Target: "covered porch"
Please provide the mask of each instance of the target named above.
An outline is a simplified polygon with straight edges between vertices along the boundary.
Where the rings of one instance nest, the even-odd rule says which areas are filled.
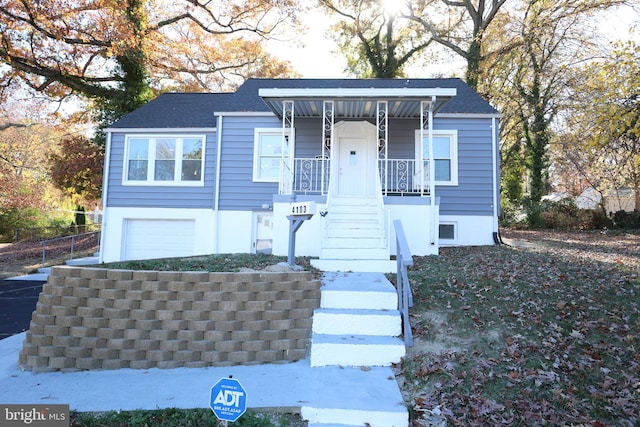
[[[315,200],[319,211],[301,233],[303,242],[300,249],[307,253],[317,254],[321,260],[387,260],[395,253],[391,220],[400,219],[408,233],[414,237],[411,250],[417,255],[438,253],[438,201],[435,191],[435,168],[433,125],[435,113],[456,94],[456,88],[387,88],[281,89],[260,89],[259,95],[282,122],[278,194],[274,199],[274,226],[286,226],[287,209],[293,195],[299,200]],[[390,136],[391,122],[416,130],[416,138],[426,143],[416,144],[411,157],[392,149],[397,142]],[[321,138],[311,147],[299,148],[296,139],[302,129],[295,122],[310,123],[321,126]],[[274,240],[274,254],[284,249]]]

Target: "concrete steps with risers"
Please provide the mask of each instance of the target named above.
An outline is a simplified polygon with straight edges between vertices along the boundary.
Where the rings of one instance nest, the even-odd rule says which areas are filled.
[[[340,272],[367,272],[392,273],[396,271],[396,261],[391,260],[387,259],[312,259],[311,264],[316,268],[323,271]]]
[[[347,273],[331,272],[323,274],[323,285],[321,289],[321,307],[314,312],[310,364],[318,369],[335,365],[343,367],[359,367],[364,371],[382,369],[399,362],[405,354],[405,344],[399,337],[401,333],[401,316],[397,309],[397,292],[382,273]],[[391,382],[382,385],[386,390],[371,388],[364,389],[355,383],[353,390],[346,390],[343,397],[323,407],[303,407],[301,413],[312,427],[340,427],[364,425],[384,427],[408,425],[408,412],[404,404],[394,376],[390,375],[386,380]],[[357,400],[368,402],[355,407],[350,402],[356,401],[356,395],[362,397]]]
[[[321,259],[374,259],[389,260],[389,251],[386,237],[383,206],[376,197],[371,198],[332,198],[328,207],[328,213],[324,220],[323,236],[322,240]]]

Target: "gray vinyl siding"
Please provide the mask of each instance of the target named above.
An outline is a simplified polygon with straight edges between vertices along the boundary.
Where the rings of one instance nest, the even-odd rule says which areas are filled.
[[[458,130],[458,186],[436,186],[436,196],[440,199],[440,215],[493,215],[492,140],[491,118],[435,118],[434,130]],[[264,204],[272,205],[274,194],[278,194],[278,183],[253,182],[254,128],[281,128],[282,122],[275,117],[259,116],[225,116],[222,120],[222,133],[219,210],[249,210],[260,209]],[[217,138],[215,133],[207,134],[205,157],[204,187],[182,187],[122,186],[125,133],[112,134],[111,156],[107,205],[113,207],[213,208],[216,172]],[[388,155],[390,159],[415,159],[415,133],[420,121],[411,119],[392,119],[389,123]],[[295,120],[295,157],[312,158],[322,153],[322,120],[318,118]]]
[[[493,215],[492,139],[491,118],[436,118],[434,120],[434,130],[458,130],[458,186],[436,186],[436,196],[440,198],[440,215]],[[406,120],[391,120],[389,124],[389,141],[388,154],[390,159],[415,159],[415,133],[419,126],[418,120]]]
[[[440,199],[440,215],[493,215],[492,136],[491,119],[477,119],[463,118],[457,119],[443,118],[437,120],[434,129],[458,129],[458,186],[436,186],[436,194]]]
[[[108,174],[108,188],[107,207],[166,208],[213,208],[213,199],[215,183],[217,134],[193,131],[194,135],[206,134],[205,152],[204,187],[166,186],[148,186],[122,185],[125,156],[125,145],[126,133],[113,133],[111,139],[111,155]],[[191,134],[184,132],[174,134],[181,136]],[[162,135],[167,135],[172,133],[163,131]]]
[[[254,128],[281,128],[283,123],[275,117],[249,117],[227,116],[222,119],[221,167],[220,176],[219,210],[248,210],[259,209],[264,204],[272,204],[273,194],[278,192],[278,183],[253,182],[254,134]]]

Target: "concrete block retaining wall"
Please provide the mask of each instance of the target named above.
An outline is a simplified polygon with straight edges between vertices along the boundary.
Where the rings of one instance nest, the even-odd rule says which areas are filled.
[[[18,362],[27,370],[41,371],[135,368],[134,369],[221,366],[285,362],[291,362],[305,358],[310,342],[313,310],[320,306],[320,280],[314,280],[310,272],[271,272],[227,273],[139,271],[74,267],[54,267],[40,295]]]

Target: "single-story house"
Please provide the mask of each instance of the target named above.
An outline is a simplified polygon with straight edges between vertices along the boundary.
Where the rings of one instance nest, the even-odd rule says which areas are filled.
[[[108,129],[103,194],[104,217],[100,257],[102,262],[205,254],[270,252],[280,255],[288,254],[291,203],[295,200],[299,209],[315,209],[313,217],[303,222],[296,235],[295,254],[317,257],[317,266],[324,269],[353,270],[388,265],[397,248],[392,221],[400,219],[413,255],[437,254],[441,245],[491,245],[498,230],[499,196],[499,113],[460,79],[444,79],[249,79],[233,93],[165,93],[117,121]]]

